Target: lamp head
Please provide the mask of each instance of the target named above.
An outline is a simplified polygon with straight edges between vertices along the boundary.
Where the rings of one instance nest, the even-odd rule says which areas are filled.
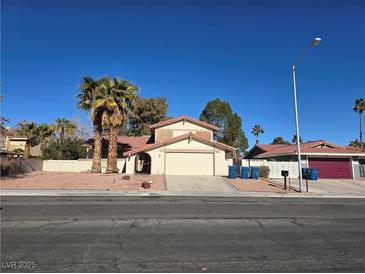
[[[321,41],[321,38],[317,37],[318,38],[314,38],[311,43],[310,46],[313,47],[319,45]]]

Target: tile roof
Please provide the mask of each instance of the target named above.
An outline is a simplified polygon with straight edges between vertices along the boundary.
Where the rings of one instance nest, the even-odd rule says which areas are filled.
[[[147,145],[150,139],[150,136],[118,136],[118,143],[127,145],[133,149],[143,147]]]
[[[150,142],[151,136],[118,136],[118,140],[117,138],[118,145],[120,145],[126,149],[130,149],[129,150],[138,148],[142,147],[146,145]],[[94,141],[91,137],[86,143],[88,145],[93,145]],[[108,139],[104,137],[102,140],[102,143],[106,144],[108,140]]]
[[[365,155],[365,153],[359,149],[354,147],[341,146],[330,143],[324,140],[319,140],[317,141],[309,142],[301,144],[301,153],[304,154],[346,154]],[[263,153],[256,155],[255,158],[264,158],[277,156],[282,155],[293,155],[297,154],[297,149],[296,145],[284,145],[262,144],[257,144],[256,147],[260,148],[263,152]]]
[[[215,126],[210,124],[184,115],[179,117],[170,119],[151,125],[150,128],[153,129],[161,127],[175,123],[181,121],[185,120],[190,122],[194,124],[200,125],[200,126],[214,130],[219,130],[219,127]]]
[[[197,135],[191,132],[184,134],[174,137],[168,139],[164,141],[158,142],[151,144],[146,144],[145,146],[131,150],[123,154],[126,156],[134,155],[135,154],[144,151],[156,148],[173,143],[174,142],[186,139],[186,138],[191,137],[194,139],[207,143],[208,143],[214,146],[224,148],[222,149],[231,150],[234,154],[236,150],[235,148],[219,142],[208,140]]]

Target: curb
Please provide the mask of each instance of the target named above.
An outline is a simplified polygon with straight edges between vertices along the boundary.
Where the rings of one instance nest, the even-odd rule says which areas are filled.
[[[361,199],[365,199],[365,195],[351,195],[347,194],[341,195],[329,195],[297,193],[297,194],[268,193],[252,192],[240,192],[232,193],[225,195],[220,193],[210,192],[212,193],[202,192],[198,193],[176,192],[131,192],[109,191],[87,191],[89,192],[81,191],[48,191],[10,190],[2,190],[0,194],[1,197],[10,196],[80,196],[87,196],[91,197],[104,196],[136,197],[145,197],[149,196],[158,197],[206,197],[229,198],[231,197],[236,198],[242,197],[243,198],[312,198],[341,198],[348,199],[352,198]]]

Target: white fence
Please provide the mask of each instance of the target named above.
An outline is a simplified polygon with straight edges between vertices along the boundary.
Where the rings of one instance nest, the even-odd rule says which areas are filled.
[[[92,159],[82,159],[78,160],[47,160],[43,161],[43,171],[48,171],[69,172],[85,172],[91,170],[92,163]],[[122,171],[124,167],[125,163],[125,159],[118,159],[118,164],[117,164],[120,171]],[[103,173],[106,169],[107,163],[107,159],[102,159],[101,164]]]
[[[274,161],[258,160],[249,160],[243,159],[242,162],[242,166],[266,166],[270,168],[269,178],[283,178],[281,175],[281,171],[284,170],[288,170],[289,172],[289,178],[298,178],[299,174],[298,170],[298,166],[297,162],[290,162],[284,161],[278,162]]]

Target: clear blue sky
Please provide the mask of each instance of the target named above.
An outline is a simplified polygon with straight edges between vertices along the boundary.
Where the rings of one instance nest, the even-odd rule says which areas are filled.
[[[76,109],[76,95],[81,77],[87,75],[95,77],[106,75],[119,76],[132,81],[140,87],[140,95],[146,97],[167,96],[169,104],[169,116],[188,115],[197,118],[207,102],[217,97],[229,101],[233,109],[241,115],[245,132],[249,139],[250,147],[255,143],[250,129],[255,124],[260,124],[265,130],[261,143],[271,142],[279,134],[290,141],[295,131],[293,115],[292,81],[290,65],[305,46],[316,36],[322,37],[322,44],[310,50],[298,67],[298,87],[301,133],[305,140],[326,139],[341,144],[348,144],[349,140],[358,138],[359,118],[352,110],[354,98],[365,96],[365,0],[296,1],[222,1],[152,1],[73,0],[66,1],[2,0],[1,72],[3,101],[1,114],[11,119],[11,125],[22,119],[51,123],[55,118],[81,115],[86,122],[89,115]]]

